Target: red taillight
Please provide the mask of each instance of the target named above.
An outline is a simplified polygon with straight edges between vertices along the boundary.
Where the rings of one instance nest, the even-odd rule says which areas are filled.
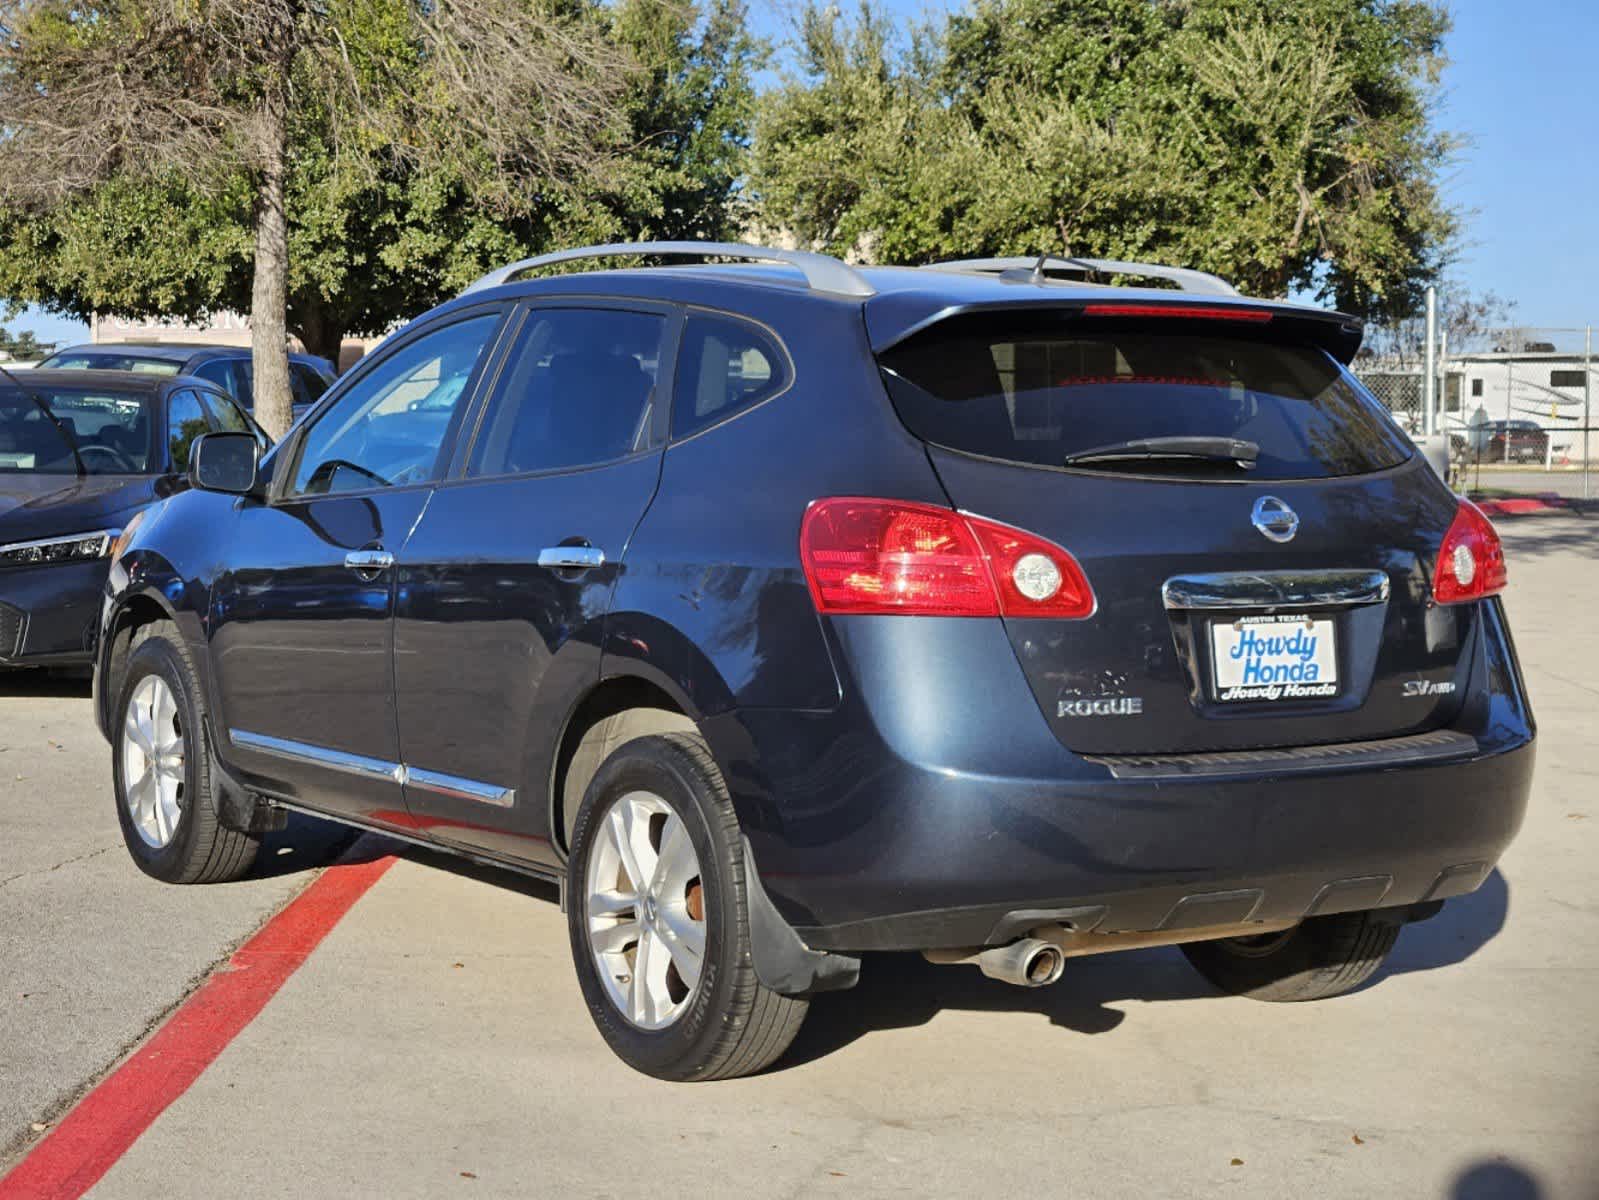
[[[1433,597],[1439,604],[1451,604],[1478,600],[1502,591],[1508,581],[1502,545],[1496,531],[1486,516],[1472,503],[1463,499],[1441,546],[1433,583]]]
[[[1083,618],[1094,612],[1094,596],[1079,566],[1068,552],[1044,539],[1009,526],[930,505],[868,498],[841,497],[816,501],[808,508],[801,529],[801,558],[817,610],[832,613],[960,616],[1021,616]]]
[[[1081,311],[1088,316],[1148,318],[1167,318],[1249,322],[1262,323],[1271,321],[1274,315],[1270,310],[1226,305],[1215,305],[1108,302],[1097,302],[1085,305]]]

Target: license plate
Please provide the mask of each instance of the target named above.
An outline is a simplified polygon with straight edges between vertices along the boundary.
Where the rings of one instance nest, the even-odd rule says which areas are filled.
[[[1337,694],[1337,661],[1334,620],[1282,614],[1271,616],[1252,616],[1230,621],[1216,621],[1211,624],[1212,666],[1216,697],[1223,702],[1299,700],[1331,697]]]

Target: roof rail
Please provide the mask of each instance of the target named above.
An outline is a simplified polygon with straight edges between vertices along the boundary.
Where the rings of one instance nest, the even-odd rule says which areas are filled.
[[[732,243],[688,241],[652,241],[587,246],[532,257],[508,264],[486,274],[464,289],[462,295],[507,283],[528,271],[583,259],[634,256],[649,256],[722,258],[781,263],[799,269],[810,289],[848,296],[868,297],[875,294],[875,290],[862,274],[838,259],[817,253]]]
[[[1231,284],[1215,275],[1191,269],[1128,261],[1080,258],[1049,254],[1035,256],[968,259],[928,264],[922,269],[957,272],[990,273],[1019,278],[1024,277],[1033,282],[1046,282],[1051,274],[1108,275],[1130,275],[1174,282],[1181,291],[1214,295],[1235,296],[1241,294]]]

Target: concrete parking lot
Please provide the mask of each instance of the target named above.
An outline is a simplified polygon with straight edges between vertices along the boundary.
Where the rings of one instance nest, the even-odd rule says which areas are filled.
[[[553,891],[363,838],[323,880],[400,854],[252,1020],[98,1177],[93,1197],[674,1195],[963,1195],[997,1193],[1099,1196],[1599,1197],[1599,904],[1593,886],[1599,843],[1595,718],[1599,713],[1599,521],[1568,514],[1506,522],[1511,616],[1540,724],[1539,774],[1525,831],[1483,888],[1406,933],[1375,984],[1332,1002],[1274,1006],[1215,995],[1171,949],[1071,961],[1059,986],[1028,992],[900,955],[868,959],[860,989],[819,999],[795,1049],[763,1077],[709,1085],[667,1085],[631,1073],[609,1054],[583,1009]],[[121,849],[108,791],[109,761],[80,686],[0,677],[0,1172],[37,1147],[68,1110],[240,942],[315,877],[338,833],[308,820],[277,836],[258,878],[228,886],[175,890],[140,876]],[[0,1181],[3,1200],[26,1193]]]

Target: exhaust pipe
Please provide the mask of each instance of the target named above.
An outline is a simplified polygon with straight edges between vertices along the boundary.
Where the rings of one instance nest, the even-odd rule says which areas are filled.
[[[1040,987],[1055,983],[1062,975],[1065,957],[1060,948],[1050,942],[1034,938],[1025,938],[1004,946],[977,950],[939,950],[923,952],[930,962],[942,964],[971,963],[977,965],[985,976],[1021,987]]]
[[[1040,987],[1055,983],[1061,977],[1064,967],[1064,956],[1057,945],[1035,938],[1026,938],[1005,946],[986,949],[976,956],[976,963],[984,975],[1000,981],[1023,987]]]

